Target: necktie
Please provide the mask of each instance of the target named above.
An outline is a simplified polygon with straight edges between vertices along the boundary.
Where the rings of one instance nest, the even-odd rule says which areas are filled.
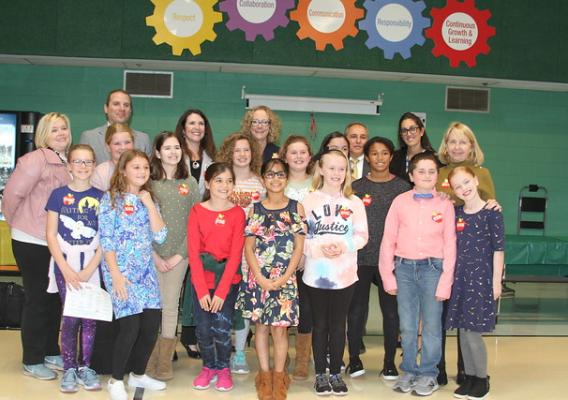
[[[358,179],[359,174],[358,171],[358,167],[359,159],[353,159],[355,160],[351,160],[351,165],[352,169],[351,174],[352,172],[352,178],[354,179]]]
[[[415,198],[413,199],[429,199],[433,198],[433,194],[431,193],[414,193],[413,197]]]

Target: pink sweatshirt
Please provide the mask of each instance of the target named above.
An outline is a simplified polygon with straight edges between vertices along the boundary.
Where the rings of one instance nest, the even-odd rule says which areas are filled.
[[[385,291],[397,290],[397,285],[394,273],[394,256],[415,260],[425,259],[431,257],[443,259],[443,270],[436,291],[436,296],[447,300],[450,296],[456,259],[455,213],[453,205],[450,200],[441,198],[435,190],[431,193],[435,196],[430,199],[414,199],[415,189],[396,196],[386,217],[384,233],[380,249],[379,268]]]
[[[302,202],[306,216],[308,228],[308,234],[305,241],[304,252],[306,257],[303,281],[309,286],[324,289],[342,289],[350,286],[358,280],[357,269],[357,251],[366,245],[368,238],[368,229],[365,208],[362,202],[357,196],[353,195],[349,198],[339,194],[333,196],[318,190],[307,194]],[[327,258],[322,254],[321,245],[335,243],[342,247],[344,251],[338,258]]]

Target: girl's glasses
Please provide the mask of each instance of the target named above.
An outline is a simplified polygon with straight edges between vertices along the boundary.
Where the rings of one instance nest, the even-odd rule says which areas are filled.
[[[79,166],[82,164],[85,166],[90,166],[94,165],[94,160],[85,160],[75,159],[71,161],[71,163],[77,166]]]
[[[265,126],[270,124],[270,120],[261,120],[253,119],[252,122],[253,125],[261,125]]]
[[[409,128],[401,128],[399,131],[400,135],[404,135],[408,136],[409,135],[413,135],[417,134],[420,129],[421,128],[417,126],[413,126]]]
[[[286,173],[282,171],[277,172],[269,171],[270,172],[266,172],[264,175],[265,178],[270,180],[276,178],[281,179],[285,179],[286,177]]]

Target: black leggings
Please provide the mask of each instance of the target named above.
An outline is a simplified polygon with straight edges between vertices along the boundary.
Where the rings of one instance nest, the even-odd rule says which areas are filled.
[[[397,306],[397,298],[385,292],[383,286],[378,270],[377,266],[358,266],[358,276],[359,280],[355,284],[355,290],[351,301],[347,323],[348,327],[347,333],[350,358],[359,356],[360,352],[361,341],[365,328],[369,307],[369,299],[371,282],[378,286],[379,303],[383,319],[384,348],[385,352],[384,361],[385,365],[394,363],[396,351],[399,328],[399,322]]]
[[[345,330],[347,315],[352,296],[355,289],[355,283],[347,288],[335,290],[327,289],[320,289],[307,286],[309,300],[312,306],[312,320],[313,324],[312,341],[313,353],[316,374],[323,374],[326,370],[326,355],[329,350],[330,357],[330,374],[339,374],[345,345]]]
[[[161,309],[144,309],[142,313],[129,316],[118,319],[119,328],[119,332],[115,340],[112,371],[112,377],[117,380],[123,380],[127,363],[130,358],[133,373],[137,375],[141,375],[145,373],[147,363],[153,350],[157,337],[161,320]]]
[[[298,333],[304,334],[308,334],[312,332],[312,310],[310,300],[307,289],[308,287],[302,280],[304,270],[296,272],[298,286],[299,308],[299,318]]]

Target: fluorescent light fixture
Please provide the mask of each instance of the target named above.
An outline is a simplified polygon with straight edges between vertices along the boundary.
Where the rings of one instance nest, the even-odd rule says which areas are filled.
[[[380,115],[380,107],[383,103],[383,93],[377,95],[377,100],[363,100],[332,98],[291,96],[286,96],[255,94],[245,93],[245,85],[242,88],[242,97],[245,101],[245,108],[250,109],[255,107],[264,105],[274,110],[285,111],[334,113],[368,115]]]

